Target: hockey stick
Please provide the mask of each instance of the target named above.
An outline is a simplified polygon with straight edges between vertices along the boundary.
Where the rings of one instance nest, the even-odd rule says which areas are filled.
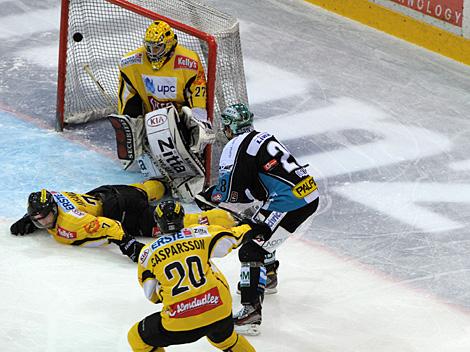
[[[225,207],[220,204],[217,204],[207,200],[202,195],[198,194],[195,197],[196,204],[197,203],[201,203],[213,209],[217,208],[228,212],[229,213],[238,221],[254,220],[259,213],[262,207],[263,206],[255,207],[255,212],[253,212],[251,216],[247,217],[245,212],[237,212],[232,209]],[[245,210],[246,212],[246,210],[254,208],[254,207],[250,207]]]
[[[115,104],[112,98],[106,91],[99,81],[97,80],[88,64],[85,64],[83,67],[84,70],[88,75],[91,79],[97,86],[102,93],[103,95],[108,101],[111,105],[115,105]]]
[[[225,211],[231,214],[234,218],[239,224],[248,222],[251,223],[264,223],[264,221],[265,220],[257,219],[257,217],[265,202],[262,202],[262,205],[255,205],[246,209],[242,212],[237,212],[229,208],[222,206],[220,203],[218,204],[209,201],[199,194],[195,195],[195,200],[198,206],[201,203],[208,207],[210,207],[213,209],[217,208]],[[264,245],[269,239],[273,233],[272,231],[268,239],[261,238],[256,235],[249,239],[253,241],[261,247],[265,246]],[[251,214],[247,214],[246,211],[254,208],[254,210]],[[270,227],[269,224],[265,224]]]
[[[248,222],[251,223],[265,222],[261,220],[256,219],[263,205],[250,207],[241,212],[237,212],[229,208],[225,207],[220,204],[217,204],[207,200],[201,195],[197,194],[195,197],[195,200],[199,207],[199,203],[203,203],[204,205],[213,209],[217,208],[225,211],[231,214],[235,220],[239,222],[239,224]],[[259,238],[255,235],[248,239],[252,240],[260,246],[262,247],[267,240],[263,238]],[[246,211],[255,208],[255,209],[251,214],[247,215]],[[253,228],[252,226],[249,227]]]

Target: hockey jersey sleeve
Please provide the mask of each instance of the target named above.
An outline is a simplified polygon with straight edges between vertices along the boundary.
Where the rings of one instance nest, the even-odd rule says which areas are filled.
[[[120,71],[119,79],[118,98],[118,114],[123,115],[127,115],[131,117],[136,117],[143,114],[143,103],[141,98],[138,92],[130,80],[123,71]]]
[[[148,254],[148,245],[142,249],[141,254],[139,258],[138,271],[138,281],[144,292],[145,297],[150,301],[154,303],[161,303],[162,299],[160,292],[160,285],[155,276],[151,271],[146,268],[148,267],[141,265],[143,264],[142,259],[142,255],[144,255],[146,249]]]
[[[201,63],[199,58],[197,58],[197,63],[198,67],[197,74],[189,79],[186,85],[185,94],[185,98],[187,105],[191,108],[193,116],[197,119],[203,121],[207,121],[206,101],[207,97],[207,91],[205,74],[203,66]]]
[[[211,241],[209,254],[209,258],[223,257],[230,253],[234,249],[238,247],[243,243],[244,237],[251,229],[250,225],[244,224],[239,226],[233,227],[229,229],[222,229],[217,226],[209,226],[208,230],[213,236]]]
[[[124,231],[121,225],[118,221],[113,220],[103,217],[98,217],[79,211],[75,210],[70,212],[60,212],[58,217],[56,226],[52,229],[47,231],[59,242],[66,244],[83,246],[88,247],[95,247],[108,244],[110,240],[121,240],[124,235]]]
[[[184,226],[187,227],[195,225],[216,225],[221,226],[225,228],[230,228],[236,226],[236,222],[230,213],[224,210],[220,209],[210,209],[212,210],[205,211],[198,213],[189,213],[185,215],[184,222]]]
[[[210,200],[215,203],[227,202],[234,203],[248,203],[253,202],[254,198],[251,192],[252,184],[257,182],[256,159],[247,152],[247,146],[256,132],[253,132],[241,135],[229,141],[224,147],[219,162],[219,173],[217,183],[212,191]]]

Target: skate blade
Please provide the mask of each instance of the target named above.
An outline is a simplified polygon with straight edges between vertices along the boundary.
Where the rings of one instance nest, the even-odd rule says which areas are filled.
[[[266,295],[274,294],[278,292],[277,288],[266,288],[264,294],[265,292],[265,296]]]
[[[248,336],[256,336],[260,334],[260,324],[247,324],[243,325],[235,325],[234,328],[237,333]]]

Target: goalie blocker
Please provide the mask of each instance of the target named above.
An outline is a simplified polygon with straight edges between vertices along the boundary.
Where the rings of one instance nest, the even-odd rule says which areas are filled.
[[[183,107],[180,116],[172,104],[171,106],[147,113],[145,117],[132,118],[126,115],[119,115],[113,114],[108,117],[115,131],[118,157],[122,162],[124,169],[128,170],[138,166],[146,178],[160,178],[165,180],[171,189],[174,196],[186,201],[191,201],[197,193],[201,191],[204,185],[205,169],[202,160],[204,148],[215,140],[215,136],[208,122],[198,120],[192,116],[191,109]]]

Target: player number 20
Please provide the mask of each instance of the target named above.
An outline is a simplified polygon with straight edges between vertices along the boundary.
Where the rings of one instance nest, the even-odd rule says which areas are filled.
[[[172,262],[165,266],[164,270],[166,277],[170,280],[177,278],[178,280],[177,284],[172,288],[172,295],[175,296],[185,292],[189,290],[189,286],[181,285],[185,277],[188,277],[190,282],[193,287],[197,288],[205,284],[206,280],[203,270],[203,266],[201,260],[198,256],[191,256],[186,258],[185,263],[178,261]]]

